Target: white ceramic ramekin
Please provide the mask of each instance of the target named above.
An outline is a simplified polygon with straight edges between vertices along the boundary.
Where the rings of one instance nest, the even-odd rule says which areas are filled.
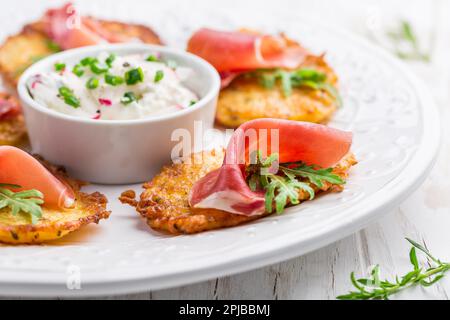
[[[193,137],[195,121],[201,121],[204,129],[213,127],[218,94],[220,89],[220,79],[215,69],[205,61],[191,54],[171,48],[140,44],[121,44],[96,46],[66,51],[49,57],[33,65],[24,73],[19,82],[18,87],[33,152],[42,156],[50,162],[64,166],[76,178],[94,183],[109,184],[128,184],[146,181],[159,171],[163,165],[170,163],[171,152],[176,142],[170,139],[175,129],[187,129]],[[51,69],[56,61],[75,62],[87,56],[95,56],[102,51],[113,52],[119,55],[138,53],[160,53],[163,58],[176,61],[178,65],[192,68],[195,75],[184,84],[199,95],[200,99],[194,106],[175,113],[146,119],[132,120],[94,120],[77,118],[60,113],[38,104],[30,95],[26,86],[30,77]]]

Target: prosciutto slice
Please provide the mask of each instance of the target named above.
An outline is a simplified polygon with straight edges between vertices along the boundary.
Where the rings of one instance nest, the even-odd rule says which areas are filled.
[[[17,116],[21,113],[21,108],[19,104],[15,99],[9,98],[2,98],[4,97],[0,98],[0,120],[5,119],[6,119]]]
[[[131,40],[127,37],[112,33],[101,26],[99,22],[92,18],[79,16],[75,8],[71,3],[68,3],[61,8],[48,10],[43,19],[47,35],[60,46],[64,50],[103,43],[125,42]]]
[[[297,68],[308,54],[308,51],[295,42],[282,35],[278,36],[263,35],[255,32],[244,31],[232,32],[224,32],[203,28],[196,32],[191,38],[188,43],[188,51],[197,55],[208,61],[216,68],[219,73],[235,71],[247,71],[262,68]]]
[[[75,196],[73,190],[64,184],[51,173],[36,159],[27,153],[17,148],[8,146],[0,146],[0,183],[19,185],[21,189],[12,189],[16,191],[35,189],[38,190],[44,194],[44,205],[46,206],[63,208],[72,206],[75,200]]]
[[[244,124],[235,131],[228,145],[223,164],[219,169],[211,172],[194,184],[190,194],[190,205],[194,208],[211,208],[248,216],[264,214],[265,208],[264,194],[260,192],[253,192],[246,183],[245,166],[249,161],[251,152],[258,150],[265,152],[269,155],[274,152],[278,152],[280,163],[302,161],[310,165],[315,165],[319,167],[330,167],[336,164],[349,152],[352,142],[352,134],[347,132],[317,124],[277,119],[257,119]]]

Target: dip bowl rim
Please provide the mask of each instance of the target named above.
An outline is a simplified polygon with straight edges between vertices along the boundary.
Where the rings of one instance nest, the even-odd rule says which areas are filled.
[[[179,49],[157,45],[133,43],[125,44],[105,44],[72,49],[51,55],[37,62],[28,68],[22,75],[19,80],[17,87],[17,91],[24,108],[32,108],[51,117],[63,120],[98,126],[114,126],[118,125],[122,126],[161,122],[183,117],[197,110],[205,107],[219,95],[221,82],[219,74],[213,66],[205,60],[193,54]],[[41,104],[34,100],[29,92],[27,85],[30,78],[40,73],[50,70],[51,66],[58,61],[62,61],[70,59],[74,59],[78,56],[80,59],[89,55],[97,55],[102,52],[112,52],[120,55],[121,54],[139,53],[139,51],[153,53],[169,54],[187,61],[184,65],[195,70],[199,68],[205,70],[207,75],[202,81],[204,85],[209,87],[207,93],[201,97],[193,106],[172,113],[138,119],[116,120],[87,119],[65,114],[49,108]]]

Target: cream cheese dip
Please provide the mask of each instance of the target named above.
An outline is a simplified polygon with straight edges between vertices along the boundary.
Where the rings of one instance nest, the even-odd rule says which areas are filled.
[[[104,52],[95,57],[87,57],[72,65],[66,64],[62,61],[55,64],[53,70],[30,78],[27,84],[28,90],[35,101],[44,106],[61,113],[77,117],[98,120],[123,120],[140,119],[172,113],[188,108],[197,102],[198,98],[195,93],[182,84],[189,81],[189,77],[195,76],[190,68],[176,67],[170,62],[160,60],[156,55],[147,54],[117,55]]]

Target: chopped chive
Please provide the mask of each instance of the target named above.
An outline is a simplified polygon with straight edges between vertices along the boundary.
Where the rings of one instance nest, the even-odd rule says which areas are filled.
[[[108,67],[106,66],[100,66],[98,61],[95,61],[90,64],[90,68],[93,73],[98,75],[101,74],[106,73],[108,71]]]
[[[195,100],[191,100],[189,106],[192,106],[196,104],[198,102]]]
[[[105,62],[108,66],[110,69],[112,66],[112,65],[116,58],[116,55],[114,54],[110,54],[108,58],[105,61]]]
[[[122,104],[127,105],[135,101],[137,101],[137,99],[136,95],[132,92],[126,92],[121,100],[121,103],[124,103]]]
[[[59,72],[60,71],[61,71],[65,70],[66,66],[66,64],[64,63],[55,63],[54,68],[55,66],[55,70]]]
[[[64,97],[64,102],[69,105],[75,108],[76,108],[80,107],[80,103],[79,99],[72,95],[70,96]]]
[[[160,60],[154,55],[149,55],[146,60],[146,61],[151,62],[159,62]]]
[[[105,74],[105,78],[104,78],[106,83],[110,85],[115,86],[120,85],[124,83],[124,78],[119,76],[115,76],[108,73],[109,74]]]
[[[64,86],[59,88],[59,93],[60,95],[63,99],[65,103],[75,108],[81,107],[80,106],[80,101],[74,94],[72,90],[67,87]]]
[[[72,72],[78,77],[79,77],[83,76],[84,72],[84,70],[82,70],[82,66],[79,64],[78,64],[73,67]]]
[[[164,72],[162,70],[158,70],[155,75],[154,80],[155,83],[157,83],[163,79],[164,77]]]
[[[138,67],[140,68],[133,69],[125,73],[125,80],[128,86],[129,85],[134,85],[138,83],[139,82],[143,82],[144,78],[144,74],[142,68]]]
[[[59,93],[61,96],[65,96],[73,94],[73,91],[67,87],[64,86],[59,88]]]
[[[83,59],[80,62],[81,65],[84,66],[88,66],[92,64],[93,63],[99,61],[95,58],[91,57],[87,57]]]
[[[92,90],[96,89],[99,85],[99,80],[97,78],[93,77],[91,78],[87,81],[86,86],[88,89]]]

